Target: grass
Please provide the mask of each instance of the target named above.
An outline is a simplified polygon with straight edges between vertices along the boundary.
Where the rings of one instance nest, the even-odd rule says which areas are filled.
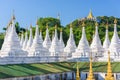
[[[32,64],[21,64],[5,65],[0,65],[0,78],[6,78],[17,77],[30,76],[39,75],[53,73],[58,73],[72,71],[76,71],[76,63],[72,62],[60,62],[58,63],[41,63],[37,64],[39,63],[34,64],[36,63]],[[107,70],[107,63],[105,62],[94,62],[93,65],[93,71],[96,72],[106,72]],[[89,62],[79,62],[80,71],[88,72],[89,70]],[[112,71],[118,73],[116,72],[120,72],[120,62],[115,62],[110,64],[112,64]]]

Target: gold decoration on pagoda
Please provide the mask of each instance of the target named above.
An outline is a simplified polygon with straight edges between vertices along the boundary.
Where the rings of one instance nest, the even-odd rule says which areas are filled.
[[[57,29],[57,23],[55,26],[55,29]]]
[[[70,23],[70,28],[72,28],[72,23]]]
[[[92,11],[91,9],[87,17],[89,19],[93,19],[94,17],[92,13]]]
[[[108,51],[108,64],[107,69],[107,73],[105,77],[105,80],[114,80],[114,76],[113,76],[111,64],[110,59],[110,51]]]
[[[60,32],[62,32],[62,28],[61,27]]]
[[[117,19],[115,17],[114,24],[117,24]]]
[[[78,63],[77,61],[77,65],[76,69],[77,67],[76,76],[76,80],[80,80],[80,76],[79,72],[80,74],[79,70]]]
[[[48,23],[46,23],[46,30],[48,27]]]
[[[98,26],[98,22],[97,23],[96,21],[95,26]]]
[[[85,27],[85,22],[83,20],[82,27]]]
[[[106,24],[106,29],[108,29],[108,21]]]
[[[90,56],[90,65],[89,74],[86,80],[95,80],[93,75],[92,64],[92,56]]]

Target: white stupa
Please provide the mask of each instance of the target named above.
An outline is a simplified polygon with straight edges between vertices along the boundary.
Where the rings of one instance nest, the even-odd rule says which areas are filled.
[[[43,47],[46,47],[44,48],[49,49],[51,45],[51,40],[49,36],[48,24],[46,27],[46,34],[45,38],[43,42]]]
[[[22,45],[23,50],[26,50],[28,39],[28,30],[26,28],[25,39],[23,43],[23,47]]]
[[[20,44],[17,33],[16,34],[15,23],[15,18],[13,14],[12,19],[12,26],[9,28],[10,32],[5,34],[7,34],[7,37],[4,38],[6,38],[4,42],[3,43],[4,47],[3,45],[2,48],[0,52],[1,57],[25,57],[29,54],[25,51],[23,51],[21,46],[20,45]]]
[[[96,28],[94,37],[90,47],[91,49],[92,55],[98,57],[99,57],[103,56],[103,52],[104,50],[102,46],[101,41],[99,37],[98,30],[98,23],[96,21]]]
[[[30,25],[30,31],[29,40],[28,40],[26,49],[29,51],[30,47],[31,47],[33,42],[32,29],[32,25]]]
[[[85,26],[84,22],[82,25],[83,26],[82,31],[82,36],[80,40],[77,48],[75,52],[76,53],[72,53],[72,57],[77,58],[87,58],[85,57],[89,58],[90,50],[89,44],[86,37],[85,29],[84,25]]]
[[[59,42],[60,46],[59,44],[60,48],[61,53],[65,52],[64,51],[65,46],[62,35],[62,28],[60,31],[60,37]],[[63,53],[63,55],[64,55],[64,54]]]
[[[108,52],[109,47],[110,43],[108,32],[108,23],[106,26],[106,30],[105,39],[103,43],[104,53],[105,51],[104,56],[105,56],[109,55],[107,54]]]
[[[51,54],[51,56],[60,56],[61,55],[59,42],[57,32],[57,25],[55,25],[55,35],[52,41],[51,46],[49,49],[49,50]]]
[[[70,32],[69,39],[68,39],[66,47],[64,49],[64,53],[68,55],[66,56],[72,57],[72,53],[75,52],[76,46],[74,39],[72,28],[72,24],[70,24]]]
[[[110,43],[109,49],[111,54],[110,54],[112,58],[114,57],[118,57],[119,56],[120,48],[120,41],[117,31],[116,23],[117,25],[117,20],[115,18],[114,23],[114,31],[113,36],[111,40],[111,45]]]
[[[36,30],[34,39],[31,47],[29,51],[29,56],[36,56],[36,57],[49,56],[50,55],[48,50],[45,48],[43,46],[40,40],[39,33],[38,22],[37,20],[36,26]]]

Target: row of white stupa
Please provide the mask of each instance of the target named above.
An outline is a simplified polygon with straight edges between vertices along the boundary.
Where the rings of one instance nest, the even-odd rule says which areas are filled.
[[[65,47],[62,37],[62,31],[60,31],[60,39],[58,39],[57,31],[57,27],[56,25],[54,37],[51,42],[51,40],[49,36],[49,31],[47,26],[46,31],[46,35],[44,40],[43,41],[42,34],[42,33],[39,34],[39,31],[37,23],[36,24],[36,29],[34,38],[33,40],[32,31],[32,27],[30,27],[30,35],[28,40],[28,35],[26,31],[25,38],[24,40],[23,33],[20,40],[16,32],[15,27],[15,19],[13,15],[11,22],[11,23],[7,29],[3,44],[0,52],[0,56],[3,57],[19,57],[42,56],[48,56],[46,57],[53,56],[62,56],[75,58],[84,57],[89,57],[89,56],[91,52],[94,57],[101,57],[103,58],[107,56],[107,52],[109,49],[111,53],[111,57],[118,57],[120,56],[119,51],[120,53],[120,41],[119,37],[117,33],[117,29],[116,25],[117,21],[115,18],[114,25],[114,31],[113,36],[111,40],[111,44],[108,35],[108,28],[106,28],[106,32],[105,39],[102,47],[101,41],[99,37],[98,30],[98,25],[96,22],[96,28],[92,43],[91,43],[90,47],[86,37],[84,23],[83,25],[82,32],[82,36],[79,42],[78,46],[77,48],[74,39],[74,37],[72,29],[72,27],[70,27],[70,33],[69,38]]]

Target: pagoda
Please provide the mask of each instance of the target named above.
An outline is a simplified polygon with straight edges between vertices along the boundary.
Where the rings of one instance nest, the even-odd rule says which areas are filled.
[[[27,48],[28,52],[33,42],[32,29],[32,25],[30,25],[30,32],[29,39],[27,43],[26,50]]]
[[[110,54],[112,58],[117,57],[119,56],[120,46],[120,41],[117,31],[117,27],[116,26],[117,24],[117,20],[115,18],[114,23],[114,31],[111,41],[111,45],[110,43],[109,49],[111,54]]]
[[[44,48],[49,49],[51,45],[51,40],[49,35],[48,24],[46,26],[46,34],[45,38],[43,42],[43,47],[46,47]]]
[[[36,28],[35,35],[32,45],[30,48],[29,52],[29,56],[34,56],[38,57],[49,56],[50,55],[48,50],[45,48],[43,46],[40,40],[39,34],[38,21],[38,19],[36,23]]]
[[[95,34],[93,38],[93,40],[90,47],[91,48],[91,52],[92,52],[94,57],[102,57],[104,55],[102,53],[104,52],[103,45],[102,47],[101,41],[99,37],[98,30],[98,23],[96,21],[96,25],[95,23],[96,27]]]
[[[25,39],[23,43],[23,47],[22,45],[23,50],[26,50],[28,39],[28,30],[26,29]]]
[[[85,25],[83,21],[82,27],[83,25],[82,30],[82,36],[79,42],[79,44],[75,52],[75,53],[72,54],[72,57],[79,57],[80,59],[80,57],[84,58],[85,57],[89,57],[90,50],[88,41],[87,40],[85,30]]]
[[[72,57],[72,53],[75,52],[76,46],[73,34],[72,28],[72,24],[70,24],[70,32],[69,39],[68,39],[66,47],[64,49],[65,55],[66,53],[68,57]]]
[[[7,35],[4,40],[5,40],[3,43],[3,45],[0,52],[1,57],[25,57],[29,54],[25,51],[23,51],[21,46],[20,43],[18,36],[16,32],[15,25],[15,17],[13,14],[12,19],[11,26],[7,29],[9,29],[9,31],[7,30],[6,36]]]
[[[55,25],[55,35],[52,41],[51,46],[49,49],[49,51],[51,54],[51,56],[60,56],[61,54],[60,49],[60,45],[58,44],[60,44],[58,39],[57,30],[57,25]]]

